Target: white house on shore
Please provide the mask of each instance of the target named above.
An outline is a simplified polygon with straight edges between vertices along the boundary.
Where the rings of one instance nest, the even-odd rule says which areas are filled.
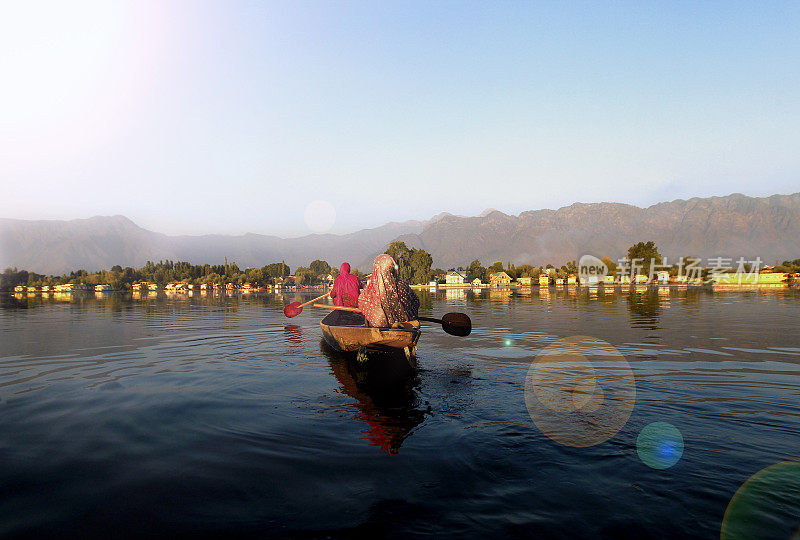
[[[466,276],[460,272],[454,271],[448,271],[445,277],[445,285],[464,285],[466,281]]]

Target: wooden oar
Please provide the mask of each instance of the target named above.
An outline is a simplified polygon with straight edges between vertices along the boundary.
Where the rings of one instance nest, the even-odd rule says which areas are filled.
[[[419,320],[438,323],[442,325],[443,330],[449,334],[461,337],[468,336],[471,332],[471,320],[466,314],[457,312],[450,312],[452,313],[447,313],[440,319],[424,317],[418,317]]]
[[[307,305],[317,301],[327,296],[328,296],[329,292],[302,304],[298,302],[293,302],[285,306],[283,311],[286,317],[290,318],[294,317],[298,315],[302,312],[302,308]]]
[[[303,307],[316,301],[328,296],[329,292],[302,304],[297,302],[293,302],[289,304],[284,307],[284,313],[286,317],[290,318],[294,317],[298,315],[302,312]],[[372,274],[367,274],[363,279],[368,279]]]
[[[464,313],[453,312],[445,314],[441,319],[417,316],[418,320],[437,323],[441,324],[444,331],[449,334],[461,337],[468,336],[471,332],[471,319]],[[313,307],[336,310],[348,311],[361,313],[360,309],[352,307],[330,305],[328,304],[314,304]]]

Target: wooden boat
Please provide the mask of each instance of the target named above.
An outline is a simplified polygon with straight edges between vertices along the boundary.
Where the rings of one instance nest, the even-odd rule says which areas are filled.
[[[330,347],[338,351],[355,351],[364,352],[371,349],[384,350],[402,350],[410,361],[416,356],[416,345],[421,333],[419,326],[419,321],[411,321],[389,328],[379,328],[366,326],[366,322],[363,314],[345,311],[334,310],[324,317],[320,323],[324,338]]]

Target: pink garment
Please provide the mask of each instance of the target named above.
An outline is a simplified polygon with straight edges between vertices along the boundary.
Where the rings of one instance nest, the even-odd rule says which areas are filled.
[[[346,261],[340,265],[340,275],[335,279],[333,288],[330,295],[334,300],[336,306],[358,307],[358,300],[361,288],[361,284],[357,277],[349,273],[350,271],[350,266]]]
[[[375,259],[369,284],[365,288],[359,299],[359,308],[365,316],[370,325],[376,327],[389,327],[396,323],[417,319],[420,302],[416,295],[405,282],[399,280],[394,259],[389,254],[382,254]]]

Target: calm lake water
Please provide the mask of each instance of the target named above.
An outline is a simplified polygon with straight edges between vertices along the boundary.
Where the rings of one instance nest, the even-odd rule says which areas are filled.
[[[719,538],[729,503],[748,478],[770,466],[800,458],[800,291],[792,289],[732,292],[647,290],[629,294],[535,289],[526,293],[497,290],[421,293],[421,315],[438,316],[449,311],[464,311],[473,319],[473,334],[465,339],[447,335],[435,325],[426,325],[418,349],[419,371],[408,374],[397,360],[375,358],[365,370],[321,344],[320,310],[308,307],[294,320],[283,317],[283,304],[320,294],[137,298],[114,294],[70,299],[0,297],[0,536],[27,535],[143,534],[168,531],[316,537],[443,535],[482,537],[490,535],[584,538],[634,536],[640,538]],[[550,345],[581,334],[612,345],[634,378],[602,377],[597,363],[591,383],[573,396],[588,413],[577,421],[557,404],[533,410],[546,391],[529,378]],[[796,463],[782,464],[756,491],[745,488],[725,520],[750,523],[746,537],[791,538],[800,528],[800,484]],[[610,418],[615,389],[635,379],[635,398]],[[582,446],[563,442],[585,430],[604,433],[602,440]],[[581,394],[601,401],[587,406]],[[547,424],[556,417],[560,432]],[[605,395],[592,390],[606,384]]]

